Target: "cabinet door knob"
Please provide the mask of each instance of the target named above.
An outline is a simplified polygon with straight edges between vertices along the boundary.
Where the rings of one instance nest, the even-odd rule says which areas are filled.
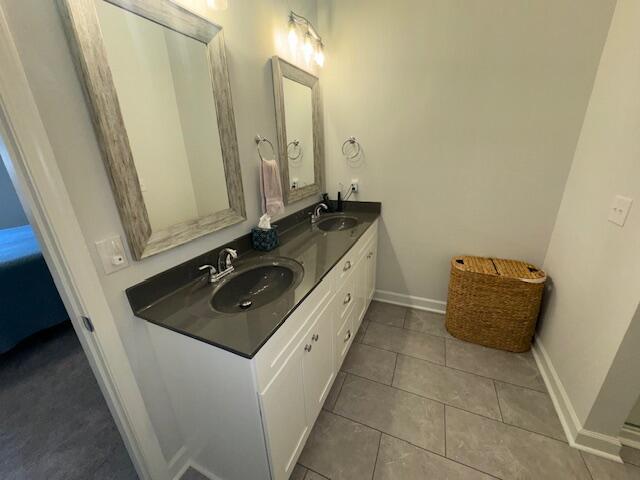
[[[312,336],[312,340],[316,342],[319,340],[319,334],[315,334]]]
[[[348,304],[351,300],[352,298],[351,293],[348,293],[345,298],[343,302],[344,305]]]
[[[373,253],[374,252],[370,251],[367,256],[368,260],[369,259],[373,257]]]
[[[343,266],[343,271],[346,271],[350,269],[351,267],[352,266],[350,261],[348,261],[350,260],[346,261],[344,267]]]
[[[304,348],[304,349],[306,352],[310,352],[312,349],[312,345],[310,344],[306,344]]]
[[[350,328],[347,332],[347,335],[344,340],[345,343],[348,342],[351,337],[352,334]]]

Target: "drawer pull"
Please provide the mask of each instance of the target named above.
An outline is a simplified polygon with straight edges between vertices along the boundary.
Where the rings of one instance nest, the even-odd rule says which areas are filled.
[[[316,342],[319,340],[319,334],[315,334],[312,336],[312,340]]]
[[[368,259],[371,259],[373,257],[373,253],[374,252],[370,251],[367,256]]]
[[[312,345],[310,344],[306,344],[304,348],[304,349],[306,352],[310,352],[312,349]]]
[[[346,261],[344,267],[343,266],[343,271],[348,271],[351,267],[352,265],[350,261],[348,261],[350,260]]]
[[[350,328],[347,332],[347,334],[344,340],[345,343],[349,341],[351,337],[352,334]]]
[[[343,302],[344,305],[348,304],[351,300],[352,298],[351,293],[348,293],[345,298]]]

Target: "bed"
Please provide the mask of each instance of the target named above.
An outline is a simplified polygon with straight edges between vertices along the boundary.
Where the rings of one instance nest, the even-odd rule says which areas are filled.
[[[68,320],[68,316],[43,257],[31,226],[27,225],[0,230],[0,353],[6,352],[22,340],[37,332]]]

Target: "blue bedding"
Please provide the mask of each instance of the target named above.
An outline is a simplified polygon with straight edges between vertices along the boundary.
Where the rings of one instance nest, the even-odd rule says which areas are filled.
[[[0,230],[0,353],[7,351],[21,341],[34,333],[65,321],[69,318],[55,286],[32,229],[29,225]]]

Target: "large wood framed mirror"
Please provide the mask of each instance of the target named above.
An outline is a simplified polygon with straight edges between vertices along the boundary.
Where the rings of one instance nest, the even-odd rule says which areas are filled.
[[[323,188],[324,152],[324,142],[321,97],[318,78],[276,56],[272,60],[272,65],[277,131],[278,154],[284,199],[285,205],[319,193]]]
[[[235,124],[222,28],[167,0],[58,0],[78,69],[90,106],[95,127],[120,214],[134,259],[141,259],[184,243],[206,234],[243,221],[246,217]]]

